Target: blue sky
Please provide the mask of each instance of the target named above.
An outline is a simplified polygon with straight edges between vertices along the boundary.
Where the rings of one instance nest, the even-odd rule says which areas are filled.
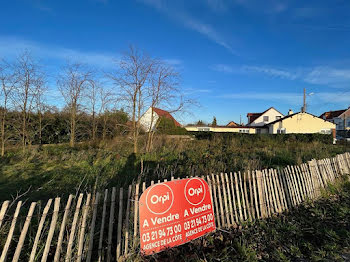
[[[225,124],[231,120],[239,121],[241,115],[245,123],[247,112],[260,112],[272,106],[285,114],[290,108],[297,112],[301,108],[303,87],[307,89],[307,93],[314,93],[307,98],[309,112],[318,115],[325,111],[347,108],[350,104],[350,1],[330,0],[315,1],[269,0],[179,0],[175,1],[155,0],[77,0],[73,1],[59,0],[12,0],[3,2],[0,11],[0,57],[11,58],[24,49],[30,49],[34,55],[41,59],[47,71],[54,75],[61,64],[68,58],[82,60],[101,70],[108,71],[113,67],[113,62],[131,43],[143,49],[153,56],[168,60],[182,75],[181,88],[186,95],[196,98],[201,106],[192,110],[192,114],[178,116],[180,122],[187,123],[200,119],[210,122],[215,115],[219,124]],[[51,101],[60,104],[60,99],[53,80],[50,89]]]

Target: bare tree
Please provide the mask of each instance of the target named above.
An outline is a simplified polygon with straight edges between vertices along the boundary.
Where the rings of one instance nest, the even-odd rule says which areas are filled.
[[[97,112],[100,110],[98,109],[99,103],[98,105],[99,96],[101,92],[100,90],[102,89],[100,85],[99,85],[96,80],[95,82],[91,82],[91,83],[87,97],[89,101],[91,113],[91,118],[92,116],[91,123],[92,123],[91,132],[92,140],[94,141],[96,140],[97,126],[97,116],[96,118]]]
[[[160,118],[156,123],[154,108],[162,106],[172,113],[180,111],[183,108],[184,104],[183,96],[178,88],[179,82],[179,73],[174,70],[174,68],[161,61],[157,61],[152,72],[151,80],[151,84],[148,89],[148,95],[150,102],[151,113],[151,117],[147,134],[146,151],[150,152],[152,147],[154,135],[157,127],[160,121]]]
[[[58,77],[57,82],[59,89],[64,99],[69,112],[70,120],[69,118],[70,138],[70,145],[72,148],[75,144],[78,118],[78,113],[82,106],[81,102],[86,94],[85,95],[85,91],[90,87],[94,85],[93,76],[93,72],[85,65],[81,63],[75,63],[67,62],[63,69]]]
[[[13,92],[14,86],[14,79],[13,74],[10,70],[10,65],[5,61],[3,61],[0,65],[0,77],[1,91],[0,89],[1,106],[0,110],[1,116],[1,156],[4,156],[5,152],[5,145],[7,138],[6,132],[7,118],[7,114],[9,105],[9,101],[11,93]]]
[[[13,74],[15,80],[14,93],[14,103],[16,103],[21,113],[21,123],[20,134],[22,141],[23,152],[25,150],[26,146],[30,141],[28,130],[28,125],[30,114],[33,110],[35,99],[40,86],[42,86],[45,80],[44,75],[38,63],[33,58],[30,52],[26,50],[18,56],[12,66]]]
[[[47,109],[47,105],[45,102],[45,93],[47,92],[47,88],[44,81],[39,81],[37,87],[36,97],[35,99],[36,109],[38,117],[38,127],[36,131],[34,131],[38,133],[39,141],[40,146],[42,143],[42,133],[46,125],[43,124],[43,119],[45,110]]]
[[[110,106],[111,105],[116,101],[114,94],[109,90],[105,88],[102,88],[101,87],[99,97],[100,95],[100,104],[101,102],[99,114],[102,116],[102,140],[105,141],[107,133],[107,128],[108,114]]]
[[[154,65],[154,61],[145,53],[131,46],[128,51],[124,55],[118,64],[118,71],[109,75],[110,78],[116,86],[120,88],[120,94],[121,98],[127,105],[131,113],[131,130],[134,153],[138,153],[138,144],[140,129],[140,121],[142,110],[143,112],[147,86],[149,84],[150,78]]]

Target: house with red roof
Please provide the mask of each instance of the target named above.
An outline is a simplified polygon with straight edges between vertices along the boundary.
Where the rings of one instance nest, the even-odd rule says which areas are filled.
[[[144,131],[148,132],[150,130],[154,130],[156,127],[158,122],[161,118],[165,118],[169,119],[173,122],[175,126],[180,127],[181,127],[181,125],[168,111],[154,107],[150,107],[142,116],[140,119],[140,124]]]
[[[267,124],[276,120],[278,120],[284,117],[284,115],[273,107],[271,107],[266,110],[260,113],[249,113],[247,114],[248,122],[247,126],[256,127],[263,126]]]

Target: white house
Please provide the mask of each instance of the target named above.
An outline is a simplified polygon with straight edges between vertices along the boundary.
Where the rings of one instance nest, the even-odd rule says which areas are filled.
[[[284,116],[281,112],[277,111],[274,107],[270,107],[270,108],[260,113],[249,113],[247,114],[248,122],[247,126],[257,127],[266,125],[267,124],[276,120],[278,120],[284,117]]]
[[[348,109],[332,111],[325,112],[319,117],[335,124],[336,124],[336,130],[350,130],[350,106]]]
[[[162,117],[167,118],[173,121],[175,126],[180,127],[181,127],[181,124],[175,120],[175,119],[169,112],[158,108],[152,107],[150,107],[142,116],[140,119],[140,124],[144,131],[149,131],[151,126],[151,130],[154,130],[157,124],[158,120]],[[152,111],[153,113],[153,120],[152,117]]]

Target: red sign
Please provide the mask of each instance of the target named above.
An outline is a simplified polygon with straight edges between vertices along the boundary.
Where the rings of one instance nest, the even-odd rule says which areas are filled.
[[[207,233],[215,230],[214,214],[212,202],[208,185],[202,178],[191,178],[156,184],[148,188],[141,196],[139,201],[140,219],[140,238],[141,252],[146,255],[159,252],[165,249],[183,244],[199,237]]]

